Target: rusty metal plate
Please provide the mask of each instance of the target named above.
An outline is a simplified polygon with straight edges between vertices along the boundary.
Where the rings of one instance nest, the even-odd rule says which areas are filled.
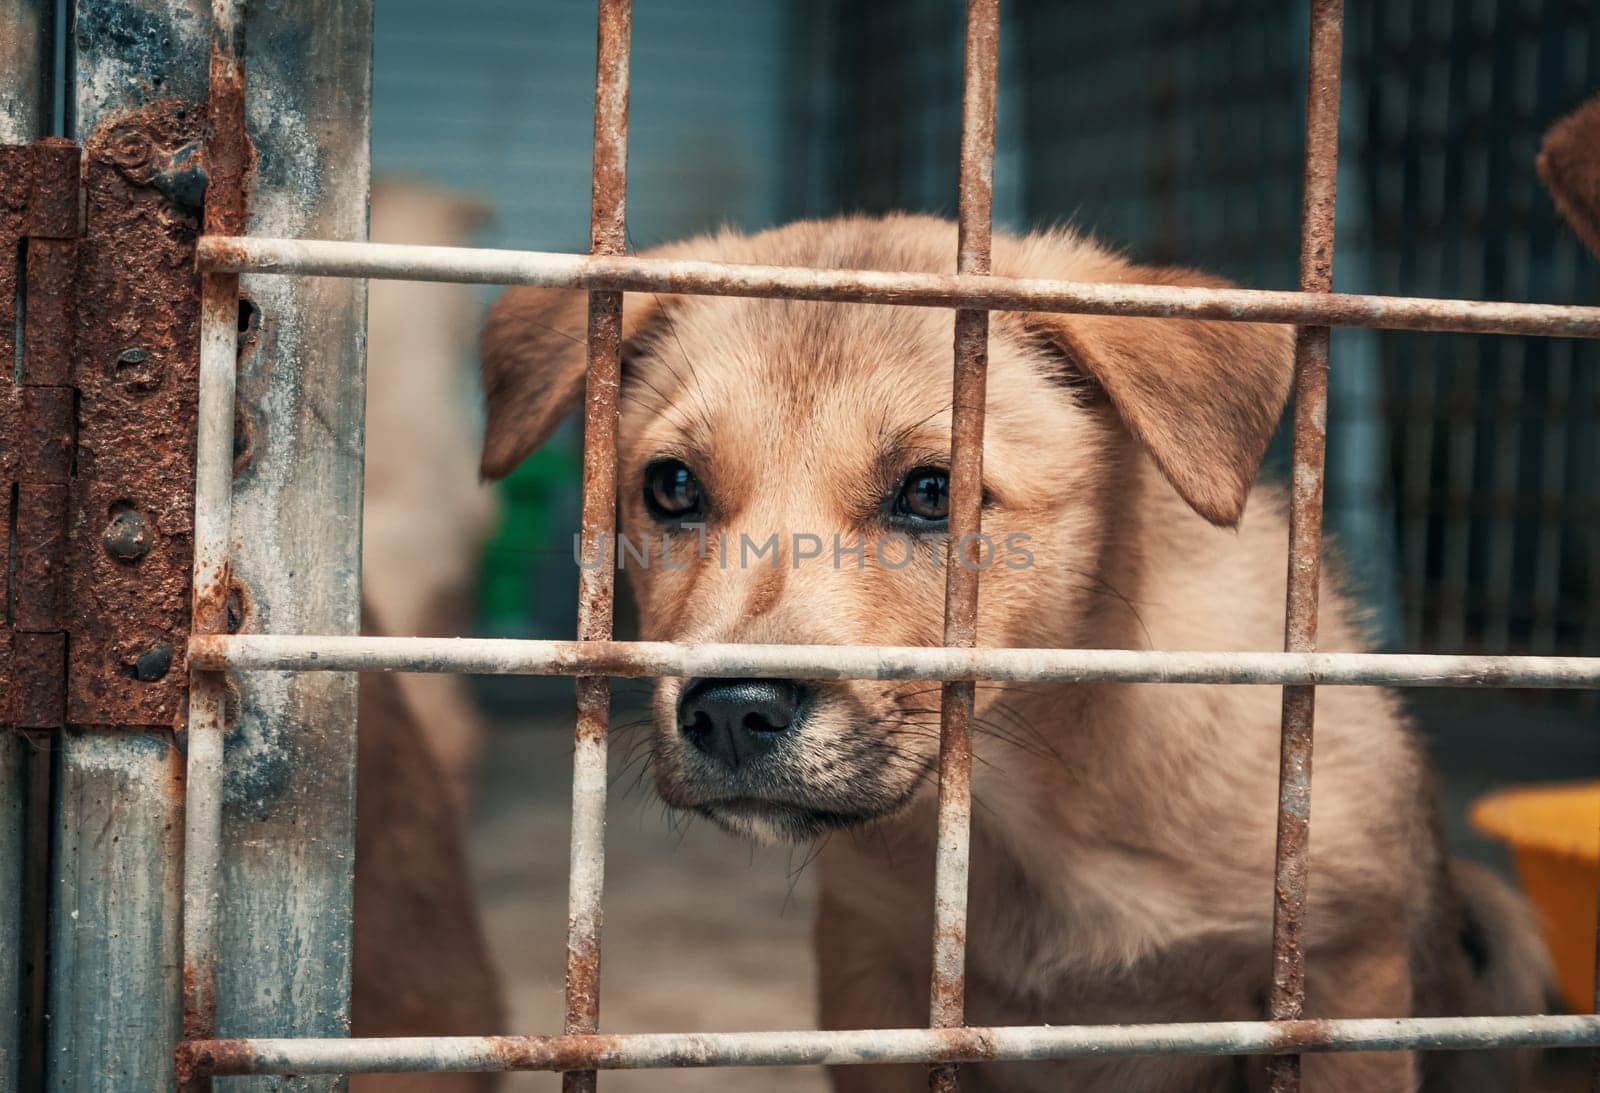
[[[19,242],[23,235],[32,178],[31,150],[28,146],[4,145],[0,147],[0,372],[5,382],[0,384],[0,390],[9,389],[15,358],[16,305]]]
[[[64,705],[61,681],[65,666],[66,637],[64,633],[31,633],[18,631],[12,634],[12,662],[17,693],[14,725],[21,729],[58,729],[64,724]]]
[[[14,578],[12,598],[12,621],[16,631],[64,631],[67,616],[66,591],[62,565],[65,554],[65,515],[69,488],[63,484],[44,484],[24,482],[19,484],[16,495]]]
[[[67,387],[71,385],[72,335],[73,286],[78,260],[76,239],[29,238],[26,253],[26,302],[22,380],[25,385]]]
[[[78,146],[72,141],[59,137],[47,137],[30,145],[31,182],[24,230],[30,238],[68,239],[77,236],[79,225],[79,178],[81,157]]]
[[[13,400],[20,414],[9,450],[14,453],[12,470],[15,481],[31,483],[66,483],[70,475],[75,427],[74,394],[70,387],[22,387]],[[64,508],[61,515],[64,523]]]
[[[193,261],[201,211],[183,202],[202,196],[192,149],[203,133],[204,110],[167,100],[118,117],[97,129],[85,143],[85,235],[81,243],[76,308],[77,465],[72,487],[69,563],[71,609],[67,717],[72,724],[131,726],[173,725],[182,714],[186,682],[185,641],[189,627],[195,433],[197,410],[199,279]]]

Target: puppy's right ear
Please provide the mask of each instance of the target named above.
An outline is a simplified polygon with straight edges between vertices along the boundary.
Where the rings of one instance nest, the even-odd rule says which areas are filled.
[[[582,399],[586,367],[587,293],[582,291],[514,286],[501,295],[489,310],[480,342],[481,377],[487,406],[487,420],[480,469],[483,479],[498,479],[510,473],[528,454],[543,444]],[[624,340],[636,336],[642,325],[661,306],[654,294],[628,295],[624,303]]]
[[[1537,170],[1562,215],[1596,257],[1600,259],[1600,97],[1596,97],[1552,127],[1546,134],[1536,161]]]
[[[586,293],[578,291],[514,286],[502,294],[490,308],[480,342],[481,379],[488,413],[479,473],[486,479],[501,479],[549,437],[580,400],[585,376]]]

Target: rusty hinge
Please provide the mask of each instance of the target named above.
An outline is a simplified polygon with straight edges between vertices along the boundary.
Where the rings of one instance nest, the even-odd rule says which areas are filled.
[[[0,240],[0,365],[7,373],[0,395],[0,512],[5,518],[5,537],[0,546],[7,591],[0,650],[10,666],[0,692],[0,721],[31,729],[61,726],[65,713],[68,612],[65,562],[75,410],[69,355],[71,291],[76,269],[79,228],[79,151],[71,142],[51,139],[29,146],[0,146]]]
[[[0,510],[5,518],[0,564],[5,580],[5,612],[0,627],[0,723],[26,729],[84,726],[174,726],[183,713],[191,572],[199,282],[193,265],[205,176],[194,157],[204,113],[175,103],[157,103],[100,128],[80,147],[58,138],[0,151],[0,430]]]

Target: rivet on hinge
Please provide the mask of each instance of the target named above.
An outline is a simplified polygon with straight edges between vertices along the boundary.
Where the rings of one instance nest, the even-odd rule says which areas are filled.
[[[131,508],[125,508],[113,514],[102,537],[102,542],[107,553],[118,560],[130,562],[138,560],[148,553],[154,541],[143,513]]]
[[[165,644],[158,644],[139,656],[134,665],[134,677],[141,682],[155,682],[165,677],[171,667],[172,657],[171,647]]]

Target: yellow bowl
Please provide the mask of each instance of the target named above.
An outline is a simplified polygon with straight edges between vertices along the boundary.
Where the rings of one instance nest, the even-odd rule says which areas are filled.
[[[1475,803],[1470,816],[1474,827],[1511,845],[1520,882],[1539,915],[1545,941],[1554,963],[1563,996],[1574,1013],[1594,1011],[1595,989],[1597,904],[1600,900],[1600,781],[1515,787],[1486,795]]]

